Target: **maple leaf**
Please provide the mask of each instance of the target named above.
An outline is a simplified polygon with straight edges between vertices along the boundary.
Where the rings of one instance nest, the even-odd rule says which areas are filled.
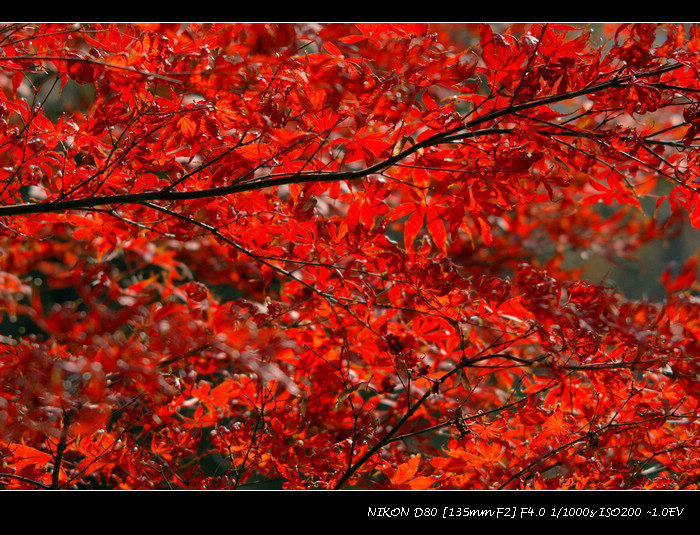
[[[434,479],[430,477],[416,475],[421,461],[421,455],[417,454],[408,461],[397,466],[394,475],[390,477],[391,484],[396,488],[407,488],[417,490],[421,490],[429,488],[435,483]]]
[[[53,456],[50,454],[29,446],[21,444],[9,444],[8,447],[11,454],[14,459],[13,464],[18,470],[22,470],[24,467],[33,466],[40,468],[53,461]]]

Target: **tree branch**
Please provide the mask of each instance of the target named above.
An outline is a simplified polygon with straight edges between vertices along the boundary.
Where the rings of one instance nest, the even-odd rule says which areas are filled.
[[[301,174],[297,172],[267,177],[242,183],[235,183],[230,185],[199,190],[173,191],[169,189],[157,190],[135,193],[95,196],[65,200],[18,204],[0,207],[0,217],[4,216],[62,212],[70,210],[82,210],[99,206],[119,204],[136,204],[151,201],[172,201],[219,197],[249,191],[284,185],[314,182],[334,182],[360,179],[379,172],[399,162],[419,150],[456,140],[455,135],[516,112],[563,101],[616,87],[621,87],[633,79],[654,76],[677,69],[682,64],[672,64],[642,73],[615,78],[580,90],[555,95],[497,109],[449,130],[437,133],[417,143],[395,155],[364,169],[352,171]]]
[[[59,489],[60,477],[60,470],[66,446],[68,433],[69,428],[74,417],[74,411],[70,410],[64,412],[64,420],[60,440],[54,458],[54,468],[53,466],[51,489]]]

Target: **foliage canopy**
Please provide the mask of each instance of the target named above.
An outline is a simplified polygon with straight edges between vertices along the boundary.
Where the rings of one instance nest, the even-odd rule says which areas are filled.
[[[0,481],[5,488],[251,488],[264,483],[289,488],[496,489],[555,488],[698,488],[700,333],[696,255],[662,275],[663,295],[634,300],[606,282],[585,280],[579,259],[591,255],[633,262],[644,245],[673,237],[685,226],[700,228],[700,100],[700,27],[662,24],[615,25],[595,28],[560,25],[288,24],[4,24],[0,33]]]

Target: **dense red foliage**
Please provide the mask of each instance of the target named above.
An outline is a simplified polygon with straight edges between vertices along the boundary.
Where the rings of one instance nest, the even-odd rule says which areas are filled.
[[[289,24],[4,24],[0,33],[0,482],[6,488],[254,488],[260,481],[288,488],[496,489],[551,488],[699,488],[700,308],[695,257],[662,275],[666,295],[634,301],[604,282],[583,280],[580,265],[565,260],[591,254],[633,262],[641,246],[670,236],[686,223],[700,229],[700,129],[700,28],[649,24],[585,27],[533,24],[510,29],[497,25]]]

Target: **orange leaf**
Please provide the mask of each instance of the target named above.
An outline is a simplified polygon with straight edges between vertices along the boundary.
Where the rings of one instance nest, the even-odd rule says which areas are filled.
[[[50,462],[52,462],[53,458],[50,454],[43,452],[32,447],[20,444],[11,444],[10,449],[12,455],[16,460],[13,461],[13,466],[18,470],[31,465],[43,466]]]
[[[421,455],[417,454],[408,461],[398,466],[395,473],[390,479],[391,483],[394,485],[399,485],[404,483],[415,476],[421,459]]]

